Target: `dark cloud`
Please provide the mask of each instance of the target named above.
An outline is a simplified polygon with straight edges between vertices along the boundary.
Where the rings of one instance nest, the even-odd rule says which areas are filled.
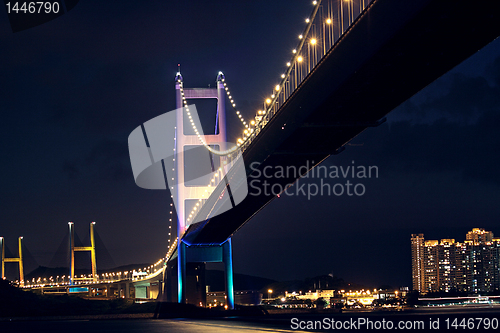
[[[492,79],[496,86],[500,88],[500,57],[497,57],[491,64],[487,66],[485,73],[485,77]]]
[[[128,152],[128,148],[122,142],[107,140],[101,142],[93,148],[91,152],[85,159],[84,165],[95,170],[95,171],[99,176],[99,180],[105,180],[113,182],[120,181],[133,177],[130,169],[130,165]]]
[[[79,172],[79,170],[77,166],[77,163],[69,161],[65,161],[62,168],[62,173],[67,175],[70,179],[74,179],[78,176]]]
[[[495,124],[500,120],[500,86],[490,85],[484,77],[469,77],[459,73],[452,73],[441,79],[449,88],[437,97],[420,100],[418,95],[394,111],[396,120],[390,122],[381,128],[382,137],[375,150],[369,153],[374,157],[378,156],[387,167],[399,166],[409,171],[430,172],[443,172],[459,174],[463,180],[473,180],[487,183],[500,184],[500,176],[496,169],[500,159],[494,152],[500,150],[500,141]],[[402,112],[415,117],[397,121],[398,114]],[[438,84],[434,83],[428,89]]]
[[[71,160],[64,160],[62,166],[62,172],[67,175],[70,179],[74,180],[78,177],[92,178],[96,182],[117,182],[125,180],[130,180],[132,176],[129,159],[128,148],[123,142],[106,139],[97,143],[86,156],[82,156]]]
[[[489,108],[493,105],[497,105],[500,100],[500,87],[490,87],[487,81],[484,77],[467,77],[461,74],[458,73],[450,75],[449,79],[451,82],[449,90],[447,93],[419,106],[427,112],[436,112],[439,114],[448,114],[453,118],[464,118],[468,120],[475,117]]]

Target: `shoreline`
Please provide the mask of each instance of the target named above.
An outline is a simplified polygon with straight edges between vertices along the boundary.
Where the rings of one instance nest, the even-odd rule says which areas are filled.
[[[0,317],[0,322],[25,321],[54,321],[77,320],[101,320],[124,319],[154,319],[155,313],[133,313],[131,314],[109,314],[87,315],[80,315],[58,316],[42,316],[20,317]]]
[[[500,307],[477,306],[479,307],[423,307],[408,309],[401,311],[342,311],[326,309],[318,311],[305,311],[301,309],[294,309],[294,311],[272,310],[267,314],[262,316],[238,316],[240,320],[257,319],[257,318],[268,320],[273,318],[278,320],[280,317],[297,316],[326,316],[330,315],[343,316],[358,316],[362,315],[375,316],[417,316],[431,314],[440,316],[450,314],[460,315],[479,313],[499,313]],[[10,322],[31,321],[87,321],[94,320],[151,319],[156,319],[155,313],[149,312],[147,313],[112,314],[77,315],[57,316],[41,316],[19,317],[0,317],[0,323]],[[213,316],[209,317],[197,318],[198,319],[220,319],[228,317]],[[174,319],[172,318],[158,318],[161,319]]]

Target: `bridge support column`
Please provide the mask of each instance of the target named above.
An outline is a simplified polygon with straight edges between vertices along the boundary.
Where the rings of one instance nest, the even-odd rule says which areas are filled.
[[[232,256],[231,239],[227,239],[223,244],[217,245],[188,245],[183,241],[179,242],[177,266],[178,280],[178,303],[188,303],[200,306],[206,306],[205,262],[223,262],[225,269],[225,281],[227,301],[226,303],[227,309],[234,309],[234,290],[232,260]]]
[[[172,260],[168,262],[166,268],[164,278],[164,285],[163,300],[167,302],[178,302],[177,292],[178,288],[177,269],[177,261]]]
[[[70,285],[74,284],[75,277],[74,272],[74,251],[87,251],[91,253],[91,260],[92,278],[94,282],[97,282],[97,277],[96,260],[95,251],[94,230],[95,222],[90,222],[90,236],[91,246],[85,247],[76,247],[74,243],[74,222],[68,222],[70,235],[69,237],[70,259],[70,270],[69,279]]]
[[[0,279],[3,279],[4,277],[4,261],[5,253],[4,242],[4,238],[2,237],[0,237],[0,252],[1,250],[0,256],[1,264]]]
[[[21,286],[24,286],[24,269],[23,265],[22,246],[22,241],[23,237],[19,237],[18,240],[18,252],[19,256],[18,260],[19,266],[19,281]]]
[[[186,268],[186,244],[182,241],[180,241],[178,247],[178,303],[184,303],[186,298],[185,295]]]
[[[69,243],[70,255],[70,259],[69,268],[70,266],[69,283],[71,285],[73,285],[74,273],[74,226],[73,222],[68,222],[69,228]],[[69,287],[68,289],[68,294],[69,292]]]
[[[231,237],[223,244],[223,260],[225,267],[225,279],[226,289],[227,303],[228,309],[234,309],[234,288],[233,277],[232,254],[232,248]]]

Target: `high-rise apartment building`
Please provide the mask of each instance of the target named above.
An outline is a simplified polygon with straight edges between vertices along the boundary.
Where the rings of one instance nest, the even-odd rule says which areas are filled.
[[[413,286],[413,290],[424,290],[424,271],[423,262],[424,252],[423,254],[424,248],[424,234],[412,234],[411,242],[412,258],[412,268]]]
[[[494,238],[493,233],[479,228],[475,228],[466,234],[466,239],[463,243],[457,242],[453,239],[425,240],[423,234],[411,234],[412,268],[413,290],[417,290],[423,293],[441,291],[464,291],[473,293],[490,292],[500,290],[500,238]]]

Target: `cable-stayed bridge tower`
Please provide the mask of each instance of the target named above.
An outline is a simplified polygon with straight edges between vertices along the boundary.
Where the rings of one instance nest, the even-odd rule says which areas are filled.
[[[91,256],[91,264],[92,276],[91,281],[97,281],[97,277],[96,258],[95,251],[94,230],[95,222],[90,222],[90,238],[91,246],[83,246],[79,247],[75,246],[74,235],[74,222],[68,222],[70,235],[69,239],[70,255],[70,272],[69,276],[70,284],[73,285],[75,280],[89,280],[89,278],[79,278],[75,276],[75,263],[74,252],[90,252]]]
[[[23,262],[22,247],[22,243],[23,237],[19,237],[18,240],[18,257],[12,258],[5,258],[5,249],[4,238],[0,236],[1,265],[1,273],[0,278],[4,279],[5,275],[5,263],[9,262],[13,262],[18,263],[19,273],[19,282],[20,286],[24,286],[24,271]]]

